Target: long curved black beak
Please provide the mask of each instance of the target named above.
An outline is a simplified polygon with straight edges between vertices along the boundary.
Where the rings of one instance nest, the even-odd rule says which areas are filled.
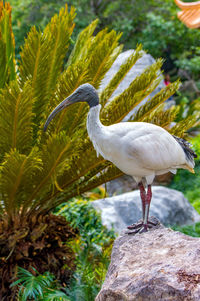
[[[48,117],[45,123],[44,128],[44,132],[46,131],[48,126],[51,121],[55,116],[58,113],[68,106],[76,102],[76,101],[72,96],[72,95],[68,97],[61,102],[51,113]]]

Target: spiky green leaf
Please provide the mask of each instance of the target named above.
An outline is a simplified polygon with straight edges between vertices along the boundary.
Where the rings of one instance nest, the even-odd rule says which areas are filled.
[[[30,92],[31,88],[29,83],[27,82],[24,86],[23,90],[21,90],[17,81],[13,81],[11,84],[1,91],[0,98],[0,131],[1,137],[0,142],[1,152],[1,156],[6,152],[10,152],[10,149],[15,148],[22,153],[27,153],[30,151],[33,142],[32,137],[32,124],[33,114],[32,109],[33,103],[33,99]]]

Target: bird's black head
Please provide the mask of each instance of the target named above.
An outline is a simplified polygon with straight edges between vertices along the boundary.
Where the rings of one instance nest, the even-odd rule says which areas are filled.
[[[90,108],[95,106],[99,104],[99,98],[96,89],[91,85],[87,83],[80,86],[69,96],[60,103],[52,112],[47,119],[47,120],[44,127],[44,130],[45,132],[50,122],[58,112],[59,112],[68,106],[74,103],[81,102],[87,102],[90,107]]]
[[[72,102],[87,102],[90,107],[90,108],[95,106],[99,104],[99,98],[96,89],[90,84],[86,83],[78,87],[70,97],[71,97],[75,100]]]

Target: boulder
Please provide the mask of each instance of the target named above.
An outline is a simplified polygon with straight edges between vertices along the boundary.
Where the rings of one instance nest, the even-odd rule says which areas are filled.
[[[143,52],[143,55],[135,64],[130,70],[119,85],[112,95],[110,99],[111,100],[116,96],[120,94],[126,89],[127,89],[131,82],[139,75],[144,71],[144,69],[151,65],[155,62],[155,59],[149,54],[145,54],[147,53]],[[135,51],[131,49],[121,53],[114,62],[102,81],[101,85],[99,90],[100,90],[104,89],[113,77],[118,71],[121,65],[125,63],[125,62],[128,58],[128,57]],[[139,107],[145,103],[149,98],[153,96],[157,93],[165,86],[164,83],[163,78],[160,83],[150,95],[150,97],[148,96],[129,113],[124,120],[128,120],[131,115],[136,111],[137,111]]]
[[[200,249],[200,238],[194,238],[183,234],[179,232],[175,232],[160,225],[146,233],[131,235],[124,233],[116,239],[112,250],[111,261],[106,277],[105,281],[95,301],[123,301],[127,300],[134,301],[200,301],[200,267],[199,263]]]
[[[138,186],[131,176],[127,175],[124,175],[120,177],[110,181],[106,183],[106,191],[109,196],[111,196],[121,194],[127,192],[129,192],[133,190],[138,189]],[[170,172],[167,173],[162,175],[156,176],[153,183],[155,186],[158,185],[164,185],[164,186],[170,183],[174,175]]]
[[[171,225],[181,225],[192,224],[196,222],[200,221],[200,216],[190,204],[188,200],[184,196],[181,192],[168,188],[160,186],[152,186],[152,193],[153,195],[150,210],[150,215],[152,215],[159,219],[163,224],[167,226]],[[131,192],[107,198],[94,201],[92,204],[94,208],[100,211],[102,219],[102,223],[109,228],[113,226],[115,231],[119,233],[123,229],[129,225],[139,220],[142,216],[142,210],[139,189]]]

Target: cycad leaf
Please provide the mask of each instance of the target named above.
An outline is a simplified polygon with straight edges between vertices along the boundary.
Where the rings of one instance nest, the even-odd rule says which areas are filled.
[[[32,117],[33,119],[32,109],[33,99],[31,98],[30,87],[29,82],[25,85],[22,91],[19,86],[17,81],[13,81],[11,84],[1,91],[0,100],[0,128],[1,140],[0,138],[1,156],[5,152],[9,152],[10,148],[15,148],[22,153],[27,153],[30,149],[32,145]]]
[[[72,6],[69,14],[68,11],[67,4],[66,7],[60,10],[59,15],[55,15],[51,20],[51,21],[47,26],[44,31],[44,35],[49,36],[49,38],[54,40],[50,55],[49,65],[49,71],[47,85],[46,87],[48,95],[51,90],[54,90],[57,78],[61,70],[66,53],[69,46],[69,42],[75,25],[73,22],[75,15],[75,10]]]
[[[145,116],[147,117],[142,118],[142,121],[145,122],[152,123],[167,129],[170,124],[170,123],[174,121],[180,109],[178,106],[173,106],[166,110],[164,108],[165,104],[161,104],[160,106],[151,112],[149,113],[150,114]]]
[[[94,175],[92,171],[91,172],[88,176],[83,177],[72,185],[68,187],[68,189],[64,191],[64,193],[59,195],[59,199],[57,201],[57,205],[62,202],[63,202],[66,197],[68,199],[74,196],[79,195],[96,187],[102,184],[112,180],[119,177],[124,173],[121,171],[115,166],[111,163],[107,161],[101,166],[104,167],[101,171],[102,172],[98,172],[98,168],[94,170]],[[106,169],[105,167],[106,164]]]
[[[0,88],[3,88],[4,87],[6,82],[8,82],[9,75],[8,72],[8,65],[6,61],[6,46],[2,39],[0,38],[0,67],[1,65],[0,72]]]
[[[35,120],[37,123],[41,121],[44,112],[52,93],[55,89],[58,76],[60,74],[66,52],[69,45],[69,40],[74,27],[73,20],[75,15],[73,7],[68,14],[67,7],[61,10],[59,16],[54,16],[49,24],[48,24],[43,33],[37,31],[35,27],[32,28],[26,40],[21,53],[21,60],[19,69],[20,71],[21,82],[25,82],[27,80],[31,80],[32,91],[33,95],[36,99],[34,112],[37,114]]]
[[[98,23],[98,20],[96,19],[79,34],[72,52],[71,52],[70,56],[68,60],[67,66],[73,65],[73,64],[82,59],[84,59],[88,50],[86,46],[86,41],[90,40],[90,39],[93,34],[96,27]]]
[[[102,30],[102,31],[97,34],[95,38],[93,38],[91,45],[91,47],[88,52],[87,56],[89,57],[89,62],[88,67],[92,85],[96,88],[98,88],[105,74],[109,69],[121,51],[121,50],[120,46],[118,49],[118,42],[121,36],[121,34],[117,34],[114,30],[108,33],[107,32]]]
[[[16,78],[15,67],[16,69],[15,62],[15,45],[14,36],[12,31],[11,18],[11,7],[9,3],[5,3],[5,6],[2,0],[0,3],[0,61],[1,65],[0,78],[0,88],[4,87],[5,83]]]
[[[161,65],[163,61],[159,60],[149,67],[145,69],[143,73],[134,79],[127,89],[117,96],[105,106],[101,112],[101,118],[106,126],[107,125],[121,121],[128,113],[146,97],[153,91],[158,84],[159,78],[158,80]]]
[[[68,67],[66,71],[60,76],[59,82],[57,86],[55,94],[56,94],[56,97],[52,99],[52,104],[48,109],[46,117],[47,117],[52,109],[57,105],[65,98],[69,95],[80,85],[89,81],[89,77],[83,65],[79,63],[78,63]],[[70,135],[72,130],[74,130],[74,126],[72,126],[75,121],[75,116],[76,112],[80,107],[80,103],[78,107],[76,105],[68,107],[68,109],[63,111],[57,116],[55,118],[51,125],[50,124],[49,131],[51,132],[53,131],[57,133],[61,130],[63,129],[67,129],[67,133]]]
[[[10,217],[17,211],[18,211],[20,207],[27,198],[29,194],[33,188],[33,178],[38,170],[41,170],[42,166],[42,161],[38,158],[36,149],[33,149],[31,153],[28,156],[20,154],[17,150],[11,150],[9,154],[6,155],[1,167],[0,178],[0,189],[2,197],[1,201],[4,205],[6,211]]]
[[[170,84],[162,89],[154,96],[150,99],[142,106],[138,109],[136,114],[131,118],[134,121],[144,121],[145,117],[148,116],[154,110],[162,103],[175,93],[175,92],[178,88],[180,84],[179,80],[175,82]]]
[[[71,139],[71,138],[67,136],[65,132],[60,132],[58,135],[54,134],[47,139],[45,144],[42,147],[40,151],[40,157],[43,163],[43,169],[38,171],[37,178],[36,176],[35,181],[34,188],[31,195],[26,202],[26,207],[30,205],[28,204],[37,198],[41,200],[47,192],[51,189],[53,190],[56,189],[57,179],[58,175],[65,169],[66,161],[72,154],[74,149],[74,144]],[[37,202],[35,202],[35,207],[37,206]],[[42,204],[42,201],[39,203]]]
[[[196,117],[194,116],[188,116],[188,117],[184,119],[171,128],[169,132],[173,135],[180,137],[183,137],[187,135],[186,132],[186,131],[194,126],[195,126],[196,122]]]
[[[141,45],[137,47],[137,48],[128,58],[125,62],[125,63],[121,65],[118,71],[113,77],[110,81],[108,85],[105,87],[100,96],[100,102],[103,107],[107,101],[111,96],[115,90],[116,90],[120,83],[125,77],[130,70],[132,68],[139,58],[141,58],[144,52],[141,51]]]

